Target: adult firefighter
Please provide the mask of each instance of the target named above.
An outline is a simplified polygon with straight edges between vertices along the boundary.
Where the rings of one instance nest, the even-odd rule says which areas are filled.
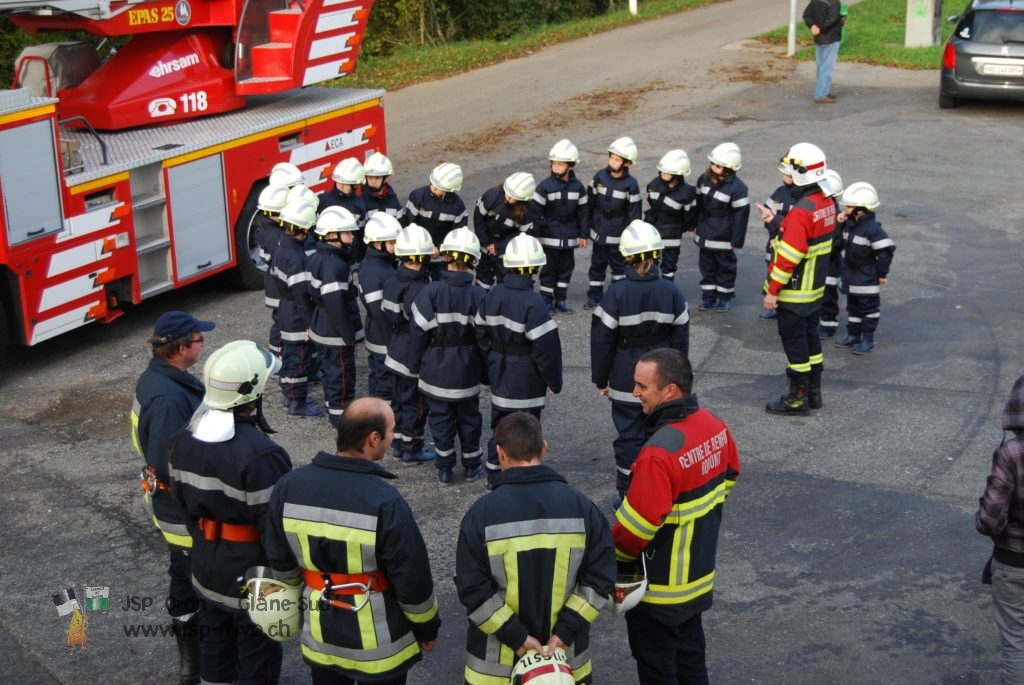
[[[265,536],[266,510],[272,486],[292,468],[288,454],[266,435],[272,431],[262,415],[262,397],[269,376],[280,368],[280,360],[250,341],[242,340],[229,343],[212,354],[204,367],[204,402],[172,449],[170,457],[172,494],[188,516],[187,523],[192,539],[192,584],[204,601],[199,613],[200,643],[200,670],[203,683],[274,684],[281,673],[282,647],[255,627],[246,612],[247,606],[240,579],[251,567],[268,565],[261,541]]]
[[[823,357],[819,334],[820,312],[827,274],[837,213],[835,204],[817,184],[827,181],[827,166],[825,153],[810,142],[793,145],[782,161],[792,168],[795,190],[793,194],[794,204],[780,226],[779,234],[773,242],[773,255],[765,283],[763,305],[766,310],[776,310],[778,330],[788,362],[789,392],[766,406],[767,413],[782,415],[807,415],[810,408],[821,407],[821,384]]]
[[[276,485],[270,499],[266,545],[271,565],[280,571],[304,572],[302,654],[312,670],[312,682],[318,685],[364,683],[404,685],[408,670],[433,648],[440,624],[425,543],[408,504],[389,480],[396,478],[377,463],[388,454],[394,434],[395,418],[388,404],[379,398],[360,398],[351,403],[339,420],[335,453],[319,452],[310,463],[287,475]]]
[[[507,416],[496,427],[496,441],[502,472],[495,481],[495,491],[475,502],[461,522],[456,554],[456,589],[468,614],[465,683],[492,685],[507,684],[517,657],[532,649],[547,655],[563,647],[577,683],[591,683],[590,626],[612,593],[615,579],[615,563],[607,521],[593,502],[567,484],[564,478],[543,463],[547,448],[538,419],[521,411]]]
[[[179,675],[181,685],[199,683],[199,649],[195,615],[197,604],[191,581],[191,567],[189,551],[193,544],[185,524],[185,514],[170,495],[168,457],[174,437],[185,427],[203,399],[204,387],[188,370],[199,359],[204,341],[202,333],[214,330],[214,322],[201,321],[184,312],[170,310],[159,317],[150,340],[153,355],[146,370],[137,382],[131,416],[133,446],[146,461],[141,477],[145,498],[151,509],[155,526],[161,533],[170,550],[168,573],[170,580],[166,607],[172,619],[172,627],[179,649]]]
[[[693,370],[688,359],[676,349],[658,349],[644,355],[636,365],[634,391],[647,415],[647,424],[654,432],[637,457],[628,494],[617,511],[612,533],[621,574],[645,567],[649,586],[639,604],[625,613],[631,651],[636,660],[640,685],[665,685],[669,683],[706,684],[705,639],[701,616],[712,604],[717,545],[723,506],[740,473],[738,454],[728,427],[710,412],[700,408],[692,391]],[[636,563],[640,555],[645,556],[642,564]]]

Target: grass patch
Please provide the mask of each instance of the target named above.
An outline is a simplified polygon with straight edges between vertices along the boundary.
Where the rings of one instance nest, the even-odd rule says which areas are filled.
[[[864,0],[849,7],[846,34],[839,53],[839,61],[912,69],[938,69],[941,61],[942,45],[919,48],[904,48],[907,5],[906,0]],[[808,28],[798,19],[796,59],[814,61],[815,54],[812,36]],[[783,27],[757,37],[760,41],[785,48],[788,35],[788,27]],[[952,31],[953,26],[942,21],[941,35],[943,42]]]

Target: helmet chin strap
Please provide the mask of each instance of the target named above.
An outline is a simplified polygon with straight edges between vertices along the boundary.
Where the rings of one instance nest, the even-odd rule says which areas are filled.
[[[277,432],[273,429],[272,429],[265,417],[263,410],[263,396],[261,395],[256,401],[256,406],[255,419],[257,427],[266,434],[273,434]]]

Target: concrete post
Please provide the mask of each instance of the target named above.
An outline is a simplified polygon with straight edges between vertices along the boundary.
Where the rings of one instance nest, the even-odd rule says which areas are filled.
[[[905,47],[909,48],[934,46],[938,44],[940,39],[940,28],[941,0],[907,0],[907,9],[905,33]]]

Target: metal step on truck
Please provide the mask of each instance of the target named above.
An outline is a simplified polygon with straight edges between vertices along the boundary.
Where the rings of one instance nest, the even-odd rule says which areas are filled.
[[[352,72],[372,0],[238,3],[228,0],[129,2],[0,0],[0,13],[28,31],[86,30],[103,35],[139,34],[106,59],[82,59],[93,50],[84,44],[48,43],[23,52],[15,68],[15,88],[0,93],[0,360],[9,343],[32,345],[90,323],[111,321],[124,312],[122,306],[228,271],[239,286],[261,288],[262,275],[251,227],[257,198],[275,164],[287,161],[301,168],[306,185],[318,192],[329,188],[331,168],[342,159],[386,152],[382,90],[303,87]]]

